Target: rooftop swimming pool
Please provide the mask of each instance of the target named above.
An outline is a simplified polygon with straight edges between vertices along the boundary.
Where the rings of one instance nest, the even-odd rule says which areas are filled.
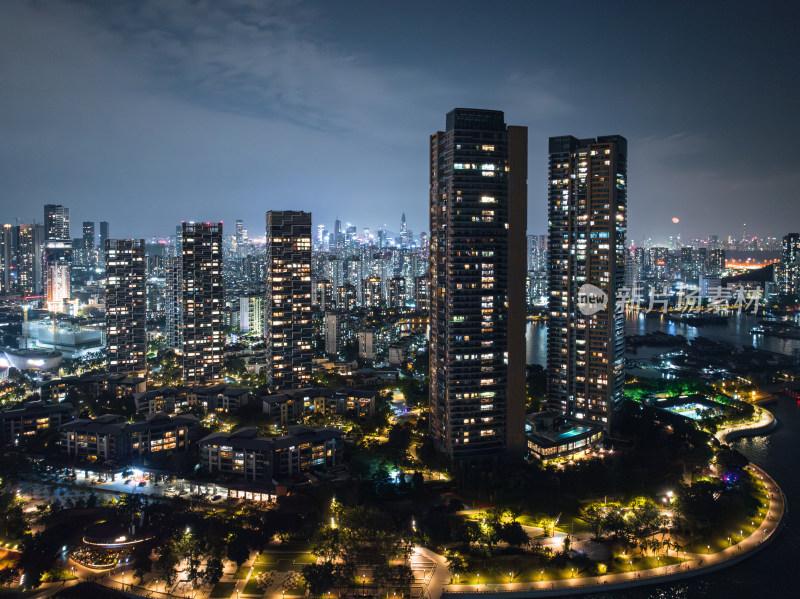
[[[702,418],[701,413],[710,412],[715,416],[720,414],[721,410],[703,405],[695,402],[690,402],[669,407],[661,408],[671,412],[694,420],[698,420]]]
[[[568,439],[572,437],[578,436],[590,430],[590,428],[586,427],[575,427],[556,436],[556,439]]]

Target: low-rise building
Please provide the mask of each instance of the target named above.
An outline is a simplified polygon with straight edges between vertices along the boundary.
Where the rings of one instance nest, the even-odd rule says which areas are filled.
[[[39,432],[52,428],[56,428],[72,420],[72,404],[68,403],[48,404],[42,401],[32,401],[11,409],[0,411],[0,441],[4,445],[10,445],[16,443],[21,437],[34,435]]]
[[[102,462],[121,461],[131,458],[142,458],[153,452],[169,450],[188,450],[190,433],[197,424],[197,419],[191,415],[169,416],[165,414],[151,414],[144,422],[128,423],[122,416],[111,414],[92,419],[77,419],[60,427],[61,451],[71,458]]]
[[[282,393],[262,397],[263,411],[271,423],[283,426],[298,422],[304,418],[313,414],[337,415],[342,416],[349,414],[364,419],[371,417],[374,413],[377,393],[371,390],[364,390],[348,388],[331,389],[325,388],[306,388],[308,389],[288,390]]]
[[[528,449],[531,456],[539,460],[548,460],[560,458],[572,458],[580,456],[593,445],[601,443],[603,439],[603,427],[590,421],[566,417],[556,410],[548,410],[543,412],[529,415],[525,426]]]
[[[224,474],[240,477],[250,482],[272,485],[275,479],[286,478],[315,469],[326,470],[342,464],[342,431],[334,428],[317,429],[298,426],[289,428],[289,434],[281,437],[260,437],[255,428],[243,428],[231,434],[213,433],[200,440],[200,466],[208,474]]]
[[[224,385],[214,385],[206,387],[193,387],[189,395],[189,403],[195,405],[200,405],[204,408],[206,412],[221,412],[232,413],[237,411],[243,406],[248,404],[250,400],[250,389],[245,388],[231,387]]]
[[[134,402],[137,413],[145,415],[159,413],[173,414],[185,412],[190,407],[189,398],[191,388],[182,386],[172,387],[168,386],[150,390],[140,393],[134,394]]]
[[[71,376],[44,381],[38,388],[41,399],[51,402],[63,401],[73,393],[82,393],[96,395],[107,392],[112,393],[115,397],[120,398],[144,392],[146,388],[146,377],[131,377],[124,374],[113,374],[104,372],[98,373],[94,372],[76,376]]]

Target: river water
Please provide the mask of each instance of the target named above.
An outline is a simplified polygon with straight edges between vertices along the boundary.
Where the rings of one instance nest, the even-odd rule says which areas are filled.
[[[656,585],[633,590],[593,594],[590,599],[693,599],[780,598],[800,596],[797,583],[794,578],[797,565],[797,549],[800,545],[800,531],[793,527],[791,511],[794,502],[800,495],[800,474],[796,461],[800,447],[800,406],[793,400],[780,398],[766,407],[777,417],[780,426],[768,435],[737,440],[731,444],[772,476],[787,496],[790,514],[787,518],[787,525],[773,544],[744,561],[720,572],[669,585]],[[629,335],[657,331],[682,334],[689,338],[701,336],[718,341],[727,341],[737,345],[752,345],[768,351],[789,354],[796,348],[800,348],[800,341],[754,336],[748,331],[758,322],[756,317],[731,318],[725,325],[708,325],[698,328],[670,322],[665,319],[631,317],[626,323],[626,331]],[[529,323],[526,336],[529,363],[546,364],[546,323]]]
[[[761,335],[751,335],[750,330],[759,323],[759,317],[742,315],[728,319],[727,323],[723,324],[694,327],[681,323],[676,323],[663,317],[647,317],[641,315],[629,315],[626,319],[626,335],[641,335],[658,331],[670,334],[679,334],[691,339],[698,337],[705,337],[714,341],[726,341],[738,346],[753,346],[768,351],[790,355],[796,350],[800,352],[800,340],[783,339]],[[532,321],[527,324],[526,335],[527,363],[546,365],[547,335],[547,324],[539,321]],[[667,351],[667,348],[657,348],[657,351],[647,351],[651,348],[643,347],[634,357],[644,357],[651,354]]]

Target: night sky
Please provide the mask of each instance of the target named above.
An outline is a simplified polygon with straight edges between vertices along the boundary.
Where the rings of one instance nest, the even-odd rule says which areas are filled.
[[[529,233],[545,233],[547,136],[622,134],[629,139],[629,237],[741,235],[743,222],[751,235],[780,235],[800,229],[798,75],[800,7],[794,2],[633,2],[471,2],[355,2],[270,2],[262,0],[1,1],[0,6],[0,222],[42,220],[42,204],[61,203],[71,207],[72,237],[80,236],[81,220],[110,220],[112,237],[168,234],[180,220],[225,220],[243,218],[251,236],[263,236],[266,209],[311,209],[315,223],[331,227],[336,216],[362,227],[398,229],[402,210],[416,233],[427,228],[429,134],[445,126],[445,113],[457,106],[505,110],[507,123],[530,127]]]

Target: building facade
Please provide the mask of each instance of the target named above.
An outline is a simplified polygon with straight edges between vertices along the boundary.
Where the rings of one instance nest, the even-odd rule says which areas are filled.
[[[549,138],[549,274],[548,380],[547,401],[550,408],[572,418],[596,421],[609,431],[613,414],[621,402],[624,379],[624,313],[616,310],[616,294],[624,286],[627,213],[627,140],[619,135],[584,140],[566,136]]]
[[[270,485],[275,478],[285,478],[315,469],[326,470],[342,464],[343,432],[334,428],[313,429],[301,426],[289,427],[289,435],[281,437],[258,437],[256,429],[248,428],[242,429],[232,434],[214,433],[200,440],[200,468],[209,474],[223,473],[241,477],[247,481]]]
[[[183,375],[186,384],[212,383],[221,379],[222,373],[224,340],[223,321],[224,292],[222,254],[222,223],[184,223],[181,228],[181,253],[180,257],[181,295],[180,334]]]
[[[105,299],[106,311],[105,315],[107,368],[110,373],[123,373],[135,376],[143,376],[147,373],[146,296],[146,268],[145,243],[143,239],[107,239],[104,246],[106,270]]]
[[[269,211],[266,215],[266,251],[267,277],[265,303],[265,339],[268,349],[269,380],[274,387],[279,390],[307,387],[311,381],[313,324],[312,319],[311,246],[311,213],[298,211]]]
[[[447,128],[430,137],[430,382],[431,434],[438,449],[452,458],[467,458],[507,451],[521,456],[525,450],[524,425],[525,387],[525,240],[527,189],[527,128],[505,125],[503,112],[490,110],[456,109],[447,114]]]
[[[782,247],[782,252],[778,280],[780,292],[787,295],[797,295],[800,291],[800,234],[796,233],[791,233],[783,236]]]
[[[168,451],[185,451],[190,445],[190,433],[197,424],[197,419],[191,415],[171,416],[163,414],[152,414],[144,421],[130,424],[120,415],[108,414],[92,419],[77,419],[59,428],[61,451],[70,458],[94,462],[123,461],[134,458],[143,458],[155,452]]]

